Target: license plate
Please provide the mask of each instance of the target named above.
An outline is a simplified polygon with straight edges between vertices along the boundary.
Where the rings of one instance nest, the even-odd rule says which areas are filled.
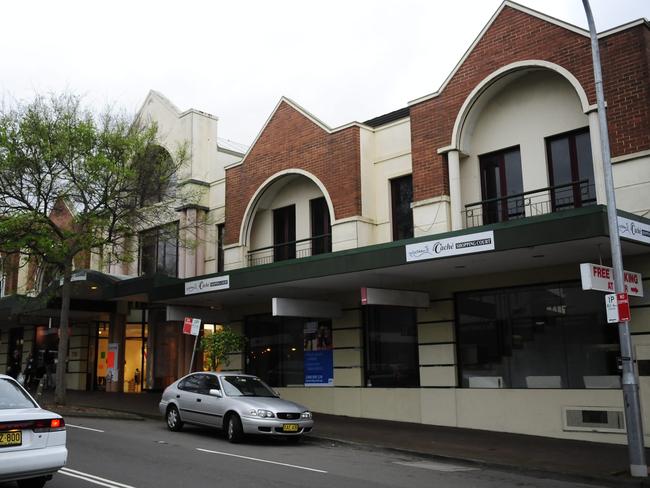
[[[12,431],[8,432],[0,432],[0,447],[17,446],[22,445],[22,431]]]
[[[299,425],[297,424],[283,424],[283,432],[298,432],[299,430]]]

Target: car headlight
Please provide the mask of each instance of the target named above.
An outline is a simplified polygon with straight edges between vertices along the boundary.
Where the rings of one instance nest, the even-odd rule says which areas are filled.
[[[309,411],[303,411],[301,415],[301,419],[308,419],[306,420],[312,419],[312,413]]]
[[[273,418],[275,417],[274,413],[268,410],[262,409],[254,409],[250,410],[250,415],[259,417],[264,418]]]

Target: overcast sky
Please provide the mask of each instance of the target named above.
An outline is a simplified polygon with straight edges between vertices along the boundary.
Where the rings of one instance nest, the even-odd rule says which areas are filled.
[[[151,88],[163,93],[182,110],[193,108],[219,116],[219,136],[247,144],[251,143],[282,95],[289,97],[333,128],[353,120],[362,121],[405,106],[408,101],[436,91],[501,3],[497,0],[295,0],[174,1],[114,0],[110,1],[10,0],[2,3],[0,37],[0,93],[4,99],[28,99],[35,94],[67,90],[86,95],[86,101],[99,109],[109,102],[135,113]],[[650,15],[650,0],[591,0],[599,32]],[[521,0],[521,4],[573,24],[587,28],[581,0]]]

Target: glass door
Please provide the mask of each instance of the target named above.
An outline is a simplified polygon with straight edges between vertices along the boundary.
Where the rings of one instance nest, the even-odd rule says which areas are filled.
[[[480,163],[481,185],[483,205],[483,224],[487,224],[516,219],[524,216],[523,186],[520,152],[518,147],[516,147],[480,156]]]

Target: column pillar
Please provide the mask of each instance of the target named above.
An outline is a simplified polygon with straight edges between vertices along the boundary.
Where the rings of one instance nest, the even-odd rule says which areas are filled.
[[[460,230],[463,228],[462,215],[460,173],[460,152],[457,150],[451,150],[447,153],[449,182],[450,202],[451,224],[452,230]]]
[[[589,127],[591,147],[594,176],[594,180],[597,203],[599,204],[606,205],[606,198],[604,177],[604,173],[600,143],[600,133],[599,128],[598,113],[597,108],[588,113]]]

